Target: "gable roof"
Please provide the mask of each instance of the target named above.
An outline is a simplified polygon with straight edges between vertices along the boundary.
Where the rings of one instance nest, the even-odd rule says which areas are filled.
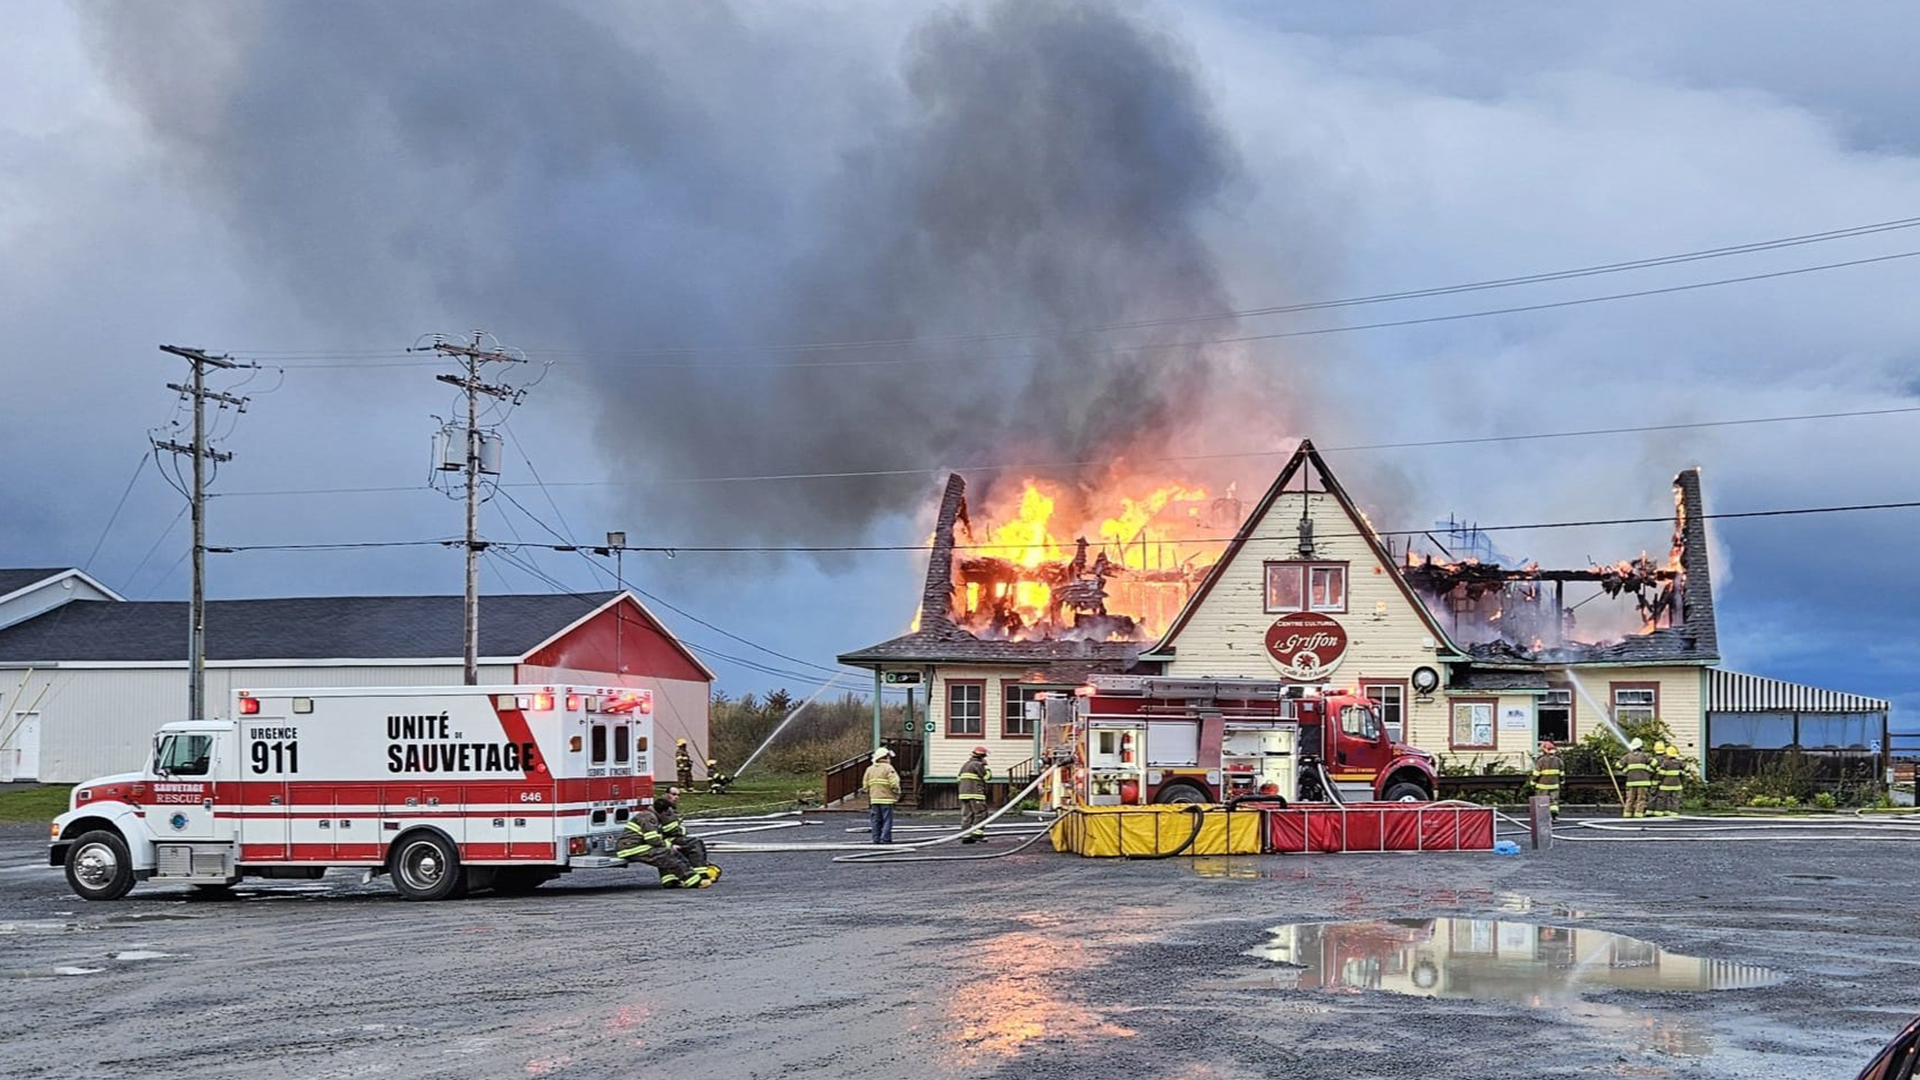
[[[54,568],[0,568],[0,602],[33,588],[53,584],[65,579],[76,578],[84,581],[104,594],[117,600],[125,599],[78,568],[58,567]]]
[[[361,596],[208,601],[206,619],[207,656],[210,661],[361,659],[456,660],[461,656],[465,601],[459,596]],[[189,605],[184,602],[116,602],[77,600],[0,630],[0,662],[185,662]],[[479,655],[495,660],[518,661],[625,594],[606,592],[583,594],[514,594],[481,597]]]
[[[1436,641],[1452,654],[1465,655],[1451,640],[1430,611],[1397,570],[1393,559],[1309,440],[1304,440],[1242,524],[1236,535],[1158,643],[1144,654],[1151,657],[1167,651],[1253,536],[1286,488],[1305,464],[1311,464],[1324,485],[1401,592]]]
[[[908,664],[962,662],[1016,665],[1031,664],[1043,668],[1067,664],[1094,664],[1099,671],[1121,671],[1134,662],[1142,650],[1143,642],[1068,639],[1000,640],[979,638],[948,623],[944,628],[920,630],[837,657],[840,663],[858,666],[875,666],[888,663]]]

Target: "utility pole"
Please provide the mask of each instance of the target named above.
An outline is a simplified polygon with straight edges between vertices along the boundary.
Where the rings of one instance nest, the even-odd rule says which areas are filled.
[[[463,649],[464,681],[469,686],[478,684],[479,557],[486,545],[478,536],[478,515],[483,436],[479,423],[479,399],[483,395],[503,400],[517,400],[520,392],[508,386],[487,383],[480,374],[485,363],[525,363],[523,358],[500,350],[481,348],[484,335],[476,329],[470,344],[435,343],[434,350],[457,360],[463,366],[461,375],[440,374],[435,377],[465,391],[466,406],[464,475],[465,481],[465,589]]]
[[[616,589],[618,593],[624,593],[623,558],[627,537],[625,531],[609,531],[606,536],[607,546],[613,550],[616,563]],[[624,605],[617,600],[615,609],[616,625],[616,645],[615,672],[624,674],[625,669],[622,652],[622,635],[624,620]]]
[[[192,577],[190,613],[189,670],[189,719],[205,719],[205,510],[208,461],[217,464],[232,460],[232,454],[217,451],[207,444],[205,426],[205,402],[210,399],[244,412],[248,399],[205,389],[205,375],[207,368],[230,369],[244,366],[223,355],[213,357],[201,349],[162,345],[161,351],[186,359],[192,367],[191,384],[166,383],[168,388],[193,399],[193,432],[191,445],[183,445],[173,440],[154,440],[156,449],[192,457],[192,477],[190,497],[192,520]]]

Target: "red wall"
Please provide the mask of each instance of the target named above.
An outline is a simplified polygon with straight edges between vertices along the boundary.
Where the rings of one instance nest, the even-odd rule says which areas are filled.
[[[602,612],[549,645],[529,655],[524,664],[705,682],[712,681],[665,633],[631,602],[624,602],[618,607]]]

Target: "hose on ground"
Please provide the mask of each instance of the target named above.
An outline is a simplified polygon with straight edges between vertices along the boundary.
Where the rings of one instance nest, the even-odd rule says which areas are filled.
[[[982,856],[918,856],[914,854],[923,849],[957,841],[977,829],[983,829],[1015,809],[1026,798],[1048,781],[1059,767],[1055,765],[1043,770],[1028,786],[1010,797],[1003,807],[973,828],[963,828],[946,836],[893,849],[890,845],[875,848],[871,845],[863,845],[861,850],[835,857],[832,862],[846,864],[921,861],[965,860]],[[1013,850],[1020,850],[1048,833],[1043,832]]]

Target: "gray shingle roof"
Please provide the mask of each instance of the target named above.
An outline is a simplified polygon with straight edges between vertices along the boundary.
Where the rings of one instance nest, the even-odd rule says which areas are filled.
[[[0,596],[7,595],[52,577],[69,572],[72,568],[62,567],[60,568],[0,568]]]
[[[1116,665],[1101,670],[1122,670],[1135,661],[1146,643],[1075,640],[1014,641],[981,639],[949,625],[939,629],[925,629],[839,656],[840,663],[859,665],[894,662],[909,663],[965,662],[1048,665],[1058,662],[1095,661]]]
[[[458,596],[383,596],[379,597],[324,597],[209,601],[205,618],[209,660],[420,659],[456,658],[462,655],[463,598]],[[117,602],[76,600],[0,631],[0,662],[149,662],[186,660],[188,605],[183,602]],[[481,598],[479,654],[485,657],[521,657],[617,595],[612,593],[501,595]]]

